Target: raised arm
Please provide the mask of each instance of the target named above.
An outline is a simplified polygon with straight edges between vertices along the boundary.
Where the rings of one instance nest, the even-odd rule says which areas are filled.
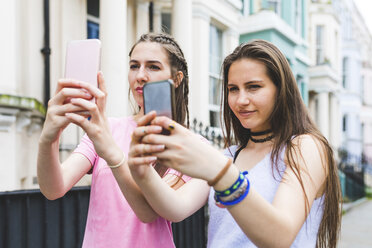
[[[173,222],[177,222],[181,221],[192,214],[199,209],[206,203],[209,191],[209,187],[205,181],[198,179],[192,179],[186,183],[184,180],[173,174],[168,174],[161,178],[158,173],[151,164],[155,161],[156,157],[137,158],[140,153],[149,153],[163,151],[165,145],[152,146],[141,143],[143,136],[150,133],[160,133],[163,129],[158,126],[145,125],[149,123],[155,116],[155,111],[141,118],[138,122],[138,126],[133,132],[128,161],[132,176],[141,189],[146,199],[155,211],[162,217]]]
[[[269,203],[264,199],[251,187],[247,196],[238,204],[228,207],[229,211],[245,234],[259,247],[289,247],[292,243],[306,219],[304,195],[302,188],[292,170],[287,168],[276,194],[273,202]],[[166,165],[191,176],[211,182],[222,169],[227,162],[227,158],[214,148],[204,143],[188,130],[179,125],[175,128],[170,136],[150,134],[145,136],[142,141],[147,144],[164,144],[166,148],[164,152],[156,153],[157,159]],[[303,157],[299,156],[294,157],[294,162],[300,166],[303,184],[310,207],[316,197],[322,195],[322,186],[325,180],[327,172],[323,163],[323,152],[312,138],[308,136],[303,136],[294,141],[298,143],[295,154],[301,152]],[[234,164],[214,187],[218,192],[227,189],[238,179],[239,170]],[[152,123],[166,128],[171,121],[166,118],[158,117]],[[137,159],[142,159],[139,155]]]
[[[74,155],[69,158],[62,164],[60,163],[59,154],[59,141],[61,133],[70,122],[68,118],[65,117],[65,113],[70,112],[77,112],[83,110],[82,108],[69,103],[69,99],[77,97],[85,99],[90,99],[92,95],[78,88],[80,83],[68,80],[59,80],[55,94],[50,100],[48,104],[48,109],[44,125],[39,142],[37,165],[37,170],[38,180],[41,192],[49,199],[53,200],[63,196],[82,176],[88,172],[91,166],[89,161],[80,155]]]
[[[133,179],[128,167],[126,155],[117,144],[113,138],[105,111],[106,99],[107,94],[105,84],[101,71],[98,75],[99,88],[94,87],[86,83],[81,83],[81,87],[95,97],[96,103],[91,102],[81,98],[71,99],[71,103],[89,112],[91,117],[89,120],[83,116],[75,113],[67,113],[66,115],[69,120],[82,128],[87,134],[90,139],[93,143],[96,153],[107,162],[108,165],[112,166],[121,163],[119,167],[113,168],[111,170],[125,198],[139,219],[144,222],[153,222],[158,216],[156,213],[147,202],[140,189]]]

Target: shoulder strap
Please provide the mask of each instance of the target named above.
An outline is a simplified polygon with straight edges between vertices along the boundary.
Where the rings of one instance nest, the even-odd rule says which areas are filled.
[[[245,148],[247,144],[246,144],[242,146],[235,152],[233,160],[234,164],[235,162],[237,158],[237,157],[241,151],[241,150]]]

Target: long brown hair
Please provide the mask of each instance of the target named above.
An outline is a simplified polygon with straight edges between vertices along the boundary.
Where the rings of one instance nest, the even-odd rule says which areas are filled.
[[[147,34],[143,34],[139,39],[132,47],[129,53],[129,57],[130,57],[134,49],[139,43],[146,42],[152,42],[160,44],[166,51],[168,55],[169,62],[171,69],[171,75],[174,80],[176,80],[177,71],[181,71],[183,74],[183,78],[179,85],[175,90],[175,104],[176,108],[175,112],[176,114],[175,121],[183,125],[186,125],[187,129],[189,126],[189,116],[188,103],[189,83],[189,79],[187,62],[181,49],[177,42],[170,36],[168,34],[162,33],[157,34],[153,33],[149,33]]]
[[[253,41],[239,45],[230,55],[225,58],[222,68],[223,72],[223,86],[221,107],[223,114],[223,119],[225,127],[225,146],[229,147],[233,144],[240,146],[246,145],[249,140],[249,134],[250,130],[243,127],[238,119],[230,108],[228,102],[228,92],[227,87],[229,70],[232,63],[241,59],[246,58],[256,60],[262,62],[265,66],[268,75],[277,88],[277,94],[274,108],[269,118],[272,131],[275,137],[271,157],[273,168],[279,171],[276,161],[278,161],[281,152],[285,147],[286,164],[294,173],[301,185],[305,199],[305,212],[309,213],[309,204],[303,183],[300,166],[294,162],[295,149],[296,145],[292,142],[293,137],[299,136],[305,134],[312,136],[320,144],[320,148],[324,153],[325,162],[327,174],[325,183],[324,194],[324,211],[318,232],[317,243],[317,247],[336,247],[340,226],[340,220],[341,216],[339,204],[341,199],[338,171],[334,158],[332,149],[326,138],[322,135],[310,118],[306,107],[302,100],[296,81],[286,58],[276,46],[269,42],[262,40],[253,40]]]

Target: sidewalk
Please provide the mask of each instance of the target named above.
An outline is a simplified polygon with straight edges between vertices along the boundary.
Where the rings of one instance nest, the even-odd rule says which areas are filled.
[[[343,215],[342,220],[340,239],[338,247],[341,248],[372,248],[372,200],[364,200],[357,202],[352,205],[347,205],[345,210],[346,214]]]

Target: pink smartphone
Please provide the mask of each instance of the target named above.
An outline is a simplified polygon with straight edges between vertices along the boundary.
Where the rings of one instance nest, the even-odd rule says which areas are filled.
[[[81,81],[87,82],[97,87],[98,85],[97,78],[97,74],[100,69],[101,45],[100,40],[96,39],[89,39],[85,40],[74,40],[69,42],[67,46],[66,58],[65,65],[65,78],[75,79]]]

